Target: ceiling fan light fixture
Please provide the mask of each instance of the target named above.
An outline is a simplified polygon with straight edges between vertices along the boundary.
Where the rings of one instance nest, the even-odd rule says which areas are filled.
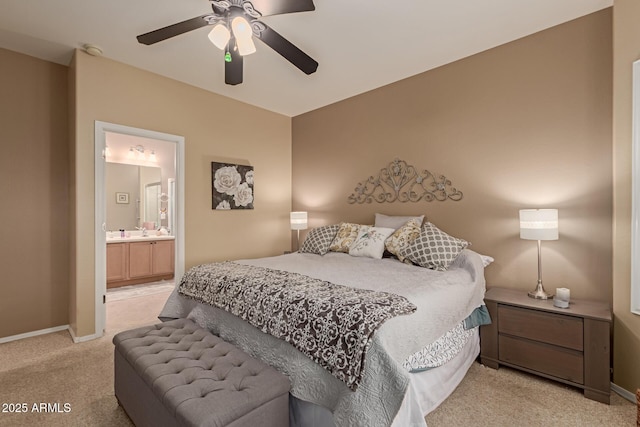
[[[240,16],[238,16],[233,19],[231,24],[233,33],[236,40],[236,44],[240,55],[245,56],[257,51],[252,39],[253,33],[249,24],[246,19]]]
[[[208,36],[211,42],[219,49],[224,50],[226,46],[230,39],[230,32],[224,24],[220,23],[216,24],[209,34]]]
[[[318,63],[312,58],[261,20],[264,17],[316,10],[313,0],[210,0],[212,12],[142,34],[136,37],[140,44],[151,45],[203,27],[210,27],[209,40],[224,52],[224,62],[225,84],[236,85],[243,82],[243,56],[256,52],[254,36],[298,69],[308,75],[317,71]]]
[[[246,39],[244,40],[240,39],[236,39],[236,43],[238,48],[238,51],[240,55],[245,56],[256,52],[256,48],[254,43],[252,39]]]

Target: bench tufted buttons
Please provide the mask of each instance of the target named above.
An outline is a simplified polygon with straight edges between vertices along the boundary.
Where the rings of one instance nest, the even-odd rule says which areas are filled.
[[[115,336],[116,353],[122,355],[149,388],[149,392],[159,400],[176,419],[191,425],[227,425],[235,420],[226,418],[231,414],[244,414],[260,409],[263,405],[276,399],[287,399],[290,383],[286,377],[205,330],[198,327],[189,320],[181,319],[167,323],[120,333]],[[132,404],[140,406],[142,397],[131,396]],[[264,419],[274,419],[269,409],[265,407]],[[236,392],[243,393],[242,398],[229,398]],[[130,376],[122,379],[123,385],[131,380]],[[284,405],[280,410],[285,411],[285,420],[288,405]],[[116,365],[116,376],[121,372]]]

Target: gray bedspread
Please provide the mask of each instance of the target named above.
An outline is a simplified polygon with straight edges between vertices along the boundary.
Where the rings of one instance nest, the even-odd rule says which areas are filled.
[[[329,253],[323,256],[297,253],[276,257],[238,261],[245,264],[295,272],[340,285],[388,292],[403,296],[419,308],[414,313],[389,319],[375,333],[365,359],[365,370],[358,390],[353,392],[341,381],[286,342],[264,333],[237,317],[223,310],[185,298],[174,291],[160,314],[160,318],[188,318],[288,375],[292,382],[292,394],[298,398],[324,406],[333,411],[335,424],[339,426],[390,426],[403,400],[411,374],[401,366],[404,360],[453,328],[482,303],[485,290],[484,272],[480,257],[472,251],[465,249],[448,271],[440,272],[404,264],[392,259],[378,260],[351,256],[341,253]]]

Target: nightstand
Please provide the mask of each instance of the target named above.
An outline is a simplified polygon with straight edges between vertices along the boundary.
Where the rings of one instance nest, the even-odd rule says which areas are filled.
[[[526,291],[501,288],[490,288],[485,295],[485,302],[492,319],[492,324],[481,326],[481,363],[496,370],[501,364],[583,389],[585,397],[608,404],[610,400],[610,360],[612,315],[607,303],[572,299],[568,309],[555,308],[552,300],[541,300],[528,297]]]

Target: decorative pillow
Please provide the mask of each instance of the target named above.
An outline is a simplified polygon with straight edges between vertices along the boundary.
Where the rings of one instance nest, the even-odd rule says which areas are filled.
[[[451,236],[439,229],[430,222],[426,222],[420,235],[410,244],[400,249],[400,255],[417,265],[428,268],[440,271],[446,271],[463,249],[469,246],[469,242]]]
[[[494,258],[485,255],[479,254],[480,257],[482,261],[483,266],[486,267],[492,263],[494,262]]]
[[[400,228],[410,220],[413,219],[419,219],[419,226],[421,226],[424,219],[424,215],[418,216],[390,216],[378,213],[375,213],[375,227],[383,227],[392,228],[396,230]]]
[[[329,250],[331,243],[335,237],[340,227],[340,224],[324,226],[312,229],[307,235],[300,249],[300,252],[311,253],[322,255],[326,254]]]
[[[385,248],[385,240],[394,232],[394,228],[389,228],[365,226],[360,226],[360,227],[357,237],[349,249],[349,254],[353,256],[364,257],[368,257],[377,259],[381,259]]]
[[[422,218],[418,217],[409,220],[402,226],[395,231],[385,242],[385,246],[388,252],[398,258],[402,262],[406,262],[404,256],[400,255],[400,250],[413,242],[421,233]]]
[[[355,240],[357,238],[360,225],[351,223],[341,223],[338,231],[330,246],[329,250],[331,251],[348,253],[351,245]]]

